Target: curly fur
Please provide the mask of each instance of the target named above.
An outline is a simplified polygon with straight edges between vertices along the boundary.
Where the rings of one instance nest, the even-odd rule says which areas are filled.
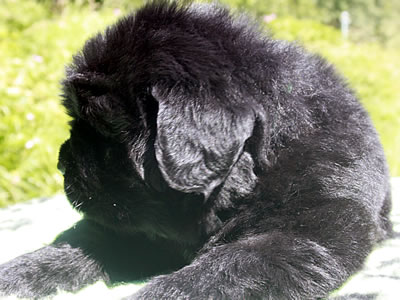
[[[257,25],[245,16],[232,14],[226,9],[214,4],[181,4],[155,0],[88,41],[69,67],[63,84],[64,98],[63,103],[71,117],[71,137],[60,149],[59,167],[64,173],[66,194],[73,206],[84,214],[83,220],[61,235],[50,245],[0,266],[0,292],[37,299],[54,293],[59,289],[74,291],[101,278],[109,283],[148,278],[153,279],[130,299],[319,299],[325,297],[359,269],[375,244],[390,234],[390,189],[385,158],[377,135],[366,112],[341,76],[323,59],[289,43],[275,40],[258,29]]]

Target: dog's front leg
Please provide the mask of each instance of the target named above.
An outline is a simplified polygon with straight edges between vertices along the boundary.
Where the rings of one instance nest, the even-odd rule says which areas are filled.
[[[99,280],[103,280],[108,284],[138,280],[142,280],[148,277],[178,269],[187,262],[176,248],[175,244],[162,240],[151,240],[142,234],[122,234],[90,221],[85,219],[63,233],[50,245],[33,252],[18,257],[0,266],[0,295],[13,295],[25,298],[36,299],[55,294],[59,290],[70,291],[76,291]]]
[[[153,299],[162,300],[172,299],[189,300],[198,300],[211,299],[215,300],[272,299],[316,299],[325,297],[329,291],[341,283],[347,275],[337,258],[332,255],[329,250],[318,244],[307,239],[280,232],[273,232],[241,239],[233,243],[220,246],[216,246],[200,256],[189,265],[169,275],[155,277],[149,284],[130,297],[129,300],[148,300]]]
[[[108,275],[102,270],[102,266],[92,257],[88,253],[83,245],[88,244],[81,241],[84,237],[80,234],[91,230],[85,221],[81,221],[72,228],[61,235],[59,239],[52,244],[27,254],[22,255],[6,263],[0,265],[0,295],[14,295],[20,297],[32,299],[36,299],[55,294],[58,290],[75,291],[98,280],[103,280],[108,281]],[[76,235],[71,235],[71,232],[76,232]]]

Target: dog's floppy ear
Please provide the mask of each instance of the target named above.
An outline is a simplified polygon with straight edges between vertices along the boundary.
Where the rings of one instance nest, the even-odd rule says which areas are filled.
[[[155,154],[163,177],[172,188],[185,192],[203,193],[207,199],[215,187],[222,183],[241,154],[246,140],[251,136],[255,120],[254,113],[250,107],[236,104],[224,105],[220,99],[212,99],[199,96],[195,97],[179,89],[173,89],[166,92],[154,87],[151,94],[159,104],[157,119],[157,134],[155,142]]]

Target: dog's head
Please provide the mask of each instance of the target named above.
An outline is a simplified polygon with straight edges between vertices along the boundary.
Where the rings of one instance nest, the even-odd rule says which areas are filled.
[[[153,3],[109,28],[104,34],[96,36],[87,42],[82,52],[75,57],[73,65],[68,68],[64,86],[64,105],[72,118],[70,139],[63,144],[60,151],[59,168],[64,173],[66,194],[73,205],[88,215],[110,222],[135,224],[137,218],[157,218],[157,214],[150,216],[155,207],[164,208],[167,195],[173,194],[174,199],[183,198],[190,195],[194,198],[206,199],[222,186],[233,173],[239,178],[242,171],[234,169],[240,159],[243,170],[252,169],[252,160],[249,155],[243,155],[246,142],[252,135],[256,120],[256,105],[249,90],[251,83],[247,83],[240,68],[244,68],[240,44],[247,43],[243,28],[231,22],[229,14],[223,9],[211,8],[214,15],[204,14],[204,8],[180,7],[174,4],[157,4]]]

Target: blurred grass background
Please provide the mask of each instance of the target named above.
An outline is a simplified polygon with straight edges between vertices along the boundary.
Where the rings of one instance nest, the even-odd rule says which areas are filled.
[[[73,54],[80,49],[87,38],[104,28],[125,13],[143,4],[143,0],[69,0],[0,0],[0,207],[38,197],[52,195],[62,190],[62,176],[56,169],[59,145],[68,137],[67,117],[60,103],[60,81],[64,73],[64,66],[70,62]],[[246,10],[262,21],[267,29],[277,38],[297,41],[312,51],[321,54],[334,64],[349,80],[370,113],[381,137],[389,162],[392,176],[400,176],[400,34],[400,0],[337,0],[331,1],[311,0],[222,0],[237,10]],[[349,39],[342,38],[339,28],[339,15],[344,10],[349,11],[352,19]]]

